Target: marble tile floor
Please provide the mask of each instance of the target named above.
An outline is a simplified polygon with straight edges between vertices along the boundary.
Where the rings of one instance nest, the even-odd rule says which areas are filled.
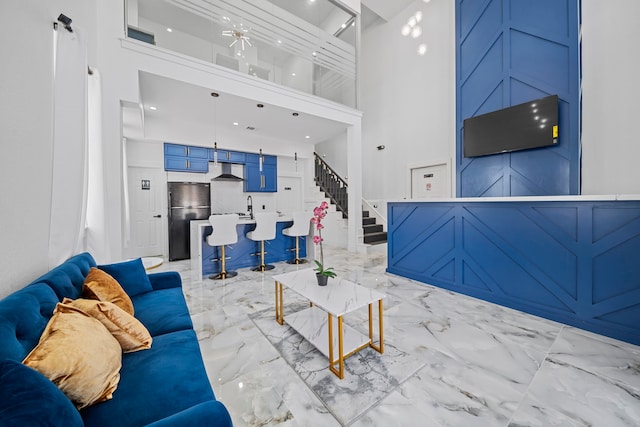
[[[367,383],[352,376],[345,384],[352,384],[347,406],[356,408],[346,416],[334,402],[324,402],[321,398],[341,386],[338,379],[326,375],[324,394],[309,384],[272,343],[253,320],[263,312],[274,311],[274,275],[300,268],[310,268],[309,263],[300,267],[277,262],[275,271],[260,273],[241,268],[237,277],[223,281],[192,281],[189,261],[167,262],[151,272],[179,270],[209,377],[216,395],[229,409],[235,426],[428,426],[602,426],[640,426],[640,347],[386,273],[386,253],[361,254],[325,247],[325,264],[333,267],[340,276],[385,293],[384,321],[385,344],[396,351],[379,357],[393,357],[396,352],[415,361],[406,374],[371,399]],[[364,328],[366,309],[344,320],[355,328]],[[304,302],[292,294],[285,294],[285,320],[287,310]],[[311,364],[322,364],[322,356],[310,347]],[[346,373],[356,377],[360,374],[353,370]],[[329,369],[318,365],[317,370]]]

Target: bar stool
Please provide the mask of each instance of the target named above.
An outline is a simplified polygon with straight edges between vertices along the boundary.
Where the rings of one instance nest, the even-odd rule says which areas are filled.
[[[293,223],[290,227],[283,229],[282,234],[291,237],[295,237],[296,246],[295,247],[295,259],[287,261],[290,264],[302,264],[307,262],[307,259],[299,259],[299,237],[304,236],[308,236],[310,227],[311,214],[307,212],[301,211],[292,213]]]
[[[254,214],[254,216],[256,223],[256,228],[246,234],[247,238],[254,241],[259,241],[261,244],[260,257],[261,255],[261,261],[260,265],[252,269],[254,271],[264,271],[273,269],[276,267],[272,265],[265,265],[264,257],[266,253],[264,250],[264,242],[267,240],[271,240],[275,239],[276,231],[276,224],[278,216],[277,212],[259,212]]]
[[[208,278],[218,280],[237,276],[237,271],[226,271],[226,266],[225,245],[235,244],[238,240],[238,236],[236,226],[240,220],[238,214],[225,214],[223,215],[210,215],[209,221],[214,231],[207,237],[207,243],[211,246],[220,246],[220,257],[211,259],[212,262],[217,261],[221,261],[221,271],[217,275],[213,275]]]

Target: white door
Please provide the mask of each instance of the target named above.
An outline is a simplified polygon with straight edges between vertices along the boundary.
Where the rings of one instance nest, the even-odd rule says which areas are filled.
[[[443,198],[450,197],[449,185],[450,181],[447,163],[413,168],[411,170],[411,199],[437,198]]]
[[[149,168],[130,167],[128,171],[129,188],[130,222],[131,231],[129,244],[127,250],[127,255],[132,258],[150,256],[163,256],[164,238],[166,227],[166,210],[164,201],[166,190],[166,179],[163,171]]]
[[[298,177],[294,177],[278,176],[278,191],[276,194],[276,209],[281,212],[294,212],[302,209],[302,179]]]

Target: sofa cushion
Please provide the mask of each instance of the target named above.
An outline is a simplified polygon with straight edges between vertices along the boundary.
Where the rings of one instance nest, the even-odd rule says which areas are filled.
[[[140,321],[111,302],[86,299],[71,300],[65,297],[62,304],[77,308],[88,314],[101,322],[119,343],[122,349],[126,353],[147,349],[151,347],[152,339],[148,331]]]
[[[151,291],[153,290],[145,269],[140,258],[134,260],[111,264],[105,265],[100,265],[99,268],[107,273],[117,280],[124,289],[128,295],[132,297],[139,294]]]
[[[91,268],[85,280],[82,290],[82,295],[84,298],[110,302],[116,305],[129,314],[134,315],[134,308],[130,298],[116,279],[107,273],[97,268]]]
[[[35,370],[16,361],[5,360],[0,362],[0,425],[7,426],[41,426],[46,427],[51,426],[70,427],[83,426],[82,418],[72,403],[51,381]]]
[[[80,295],[84,280],[91,267],[96,267],[95,261],[91,255],[85,252],[74,256],[70,258],[62,264],[54,268],[37,279],[32,283],[45,283],[52,288],[58,297],[58,301],[61,301],[63,297],[68,297],[74,299]]]
[[[189,313],[181,287],[175,288],[164,289],[138,295],[132,298],[136,313],[136,318],[141,321],[154,337],[166,333],[193,328],[193,324]]]
[[[37,345],[41,335],[51,316],[58,301],[56,294],[51,287],[43,283],[36,283],[28,286],[13,293],[0,301],[0,360],[7,359],[22,361],[27,354]]]
[[[79,409],[95,403],[110,399],[118,384],[122,357],[121,348],[117,341],[99,321],[74,307],[58,304],[51,319],[47,325],[38,344],[27,356],[22,363],[37,370],[58,386]]]
[[[230,415],[227,409],[221,402],[212,400],[197,405],[150,424],[146,427],[165,427],[188,426],[226,427],[233,427]]]
[[[114,399],[82,409],[81,413],[87,426],[115,427],[140,426],[162,419],[206,401],[215,399],[205,371],[197,338],[193,330],[184,330],[155,337],[151,349],[124,355],[120,382]]]

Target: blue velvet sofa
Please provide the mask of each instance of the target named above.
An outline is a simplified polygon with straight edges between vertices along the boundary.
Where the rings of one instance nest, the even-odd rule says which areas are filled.
[[[53,383],[37,372],[20,363],[36,345],[57,303],[65,297],[73,299],[80,297],[84,280],[89,270],[97,265],[90,254],[82,253],[71,258],[25,287],[0,300],[0,425],[119,426],[231,426],[232,422],[228,412],[222,403],[216,400],[204,367],[198,342],[182,291],[181,277],[175,272],[165,272],[145,275],[144,286],[123,286],[133,301],[136,317],[145,325],[153,338],[151,349],[123,354],[118,387],[110,400],[87,407],[78,412]],[[100,267],[118,280],[119,264]],[[140,260],[130,261],[141,266]]]

